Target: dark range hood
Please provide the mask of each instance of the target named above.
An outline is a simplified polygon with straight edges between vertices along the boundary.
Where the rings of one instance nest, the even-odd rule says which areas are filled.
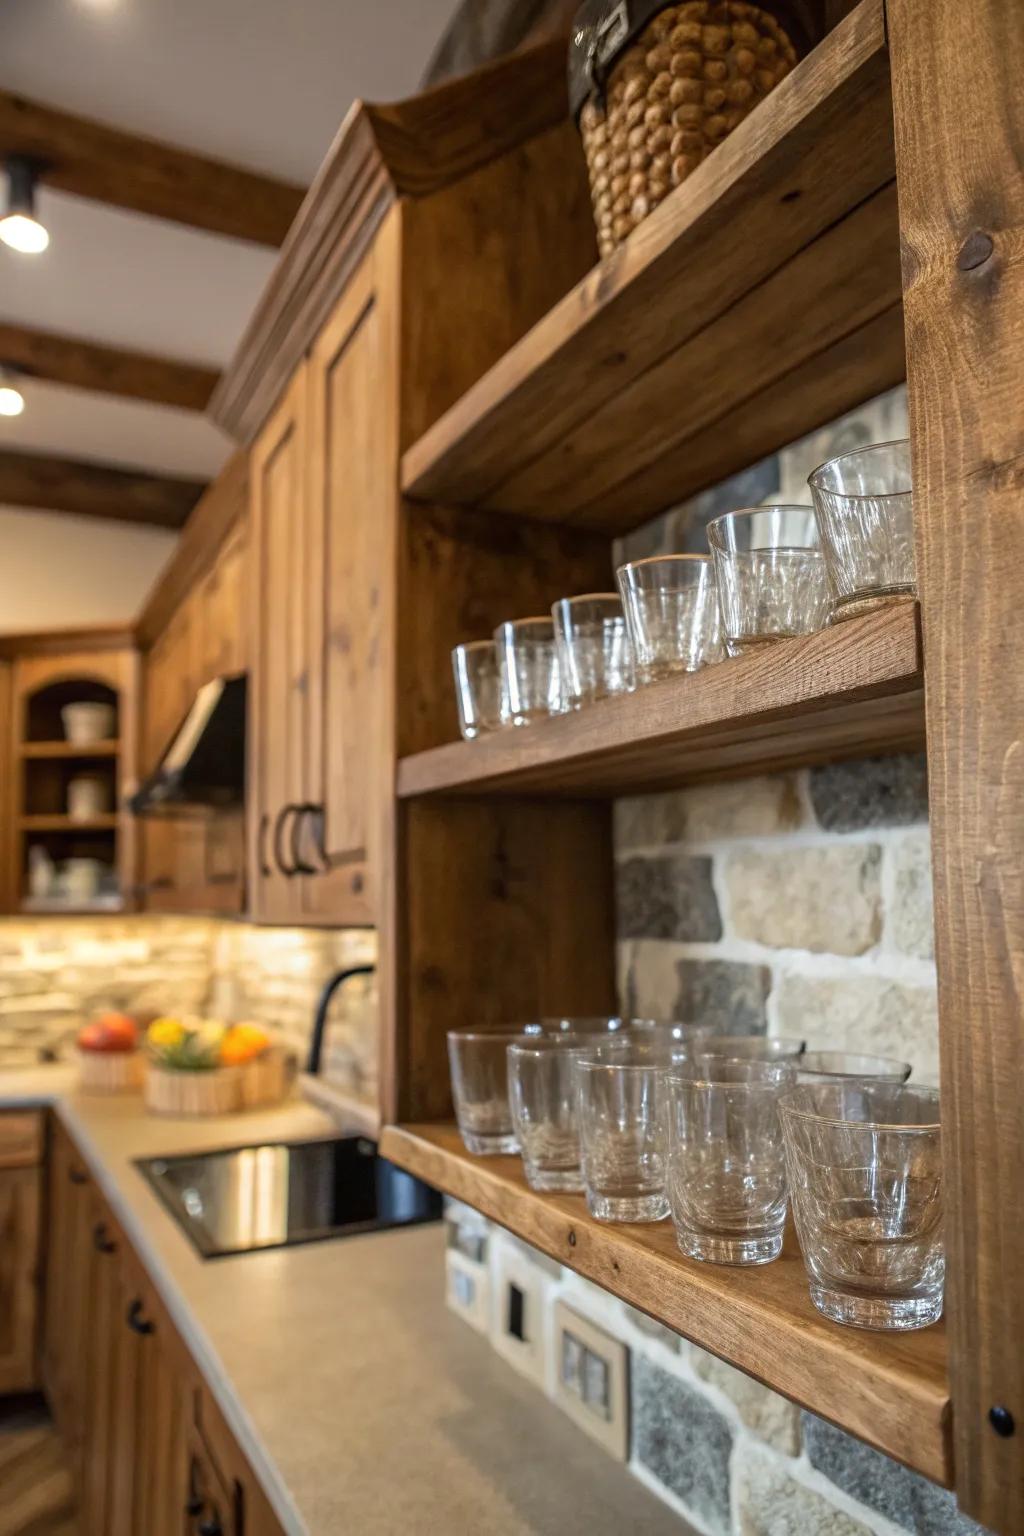
[[[244,795],[246,743],[246,675],[242,674],[215,680],[203,686],[156,769],[128,801],[129,809],[138,816],[181,816],[193,812],[242,807]]]

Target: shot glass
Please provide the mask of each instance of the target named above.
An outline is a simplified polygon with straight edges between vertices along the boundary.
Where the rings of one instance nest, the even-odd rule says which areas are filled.
[[[903,1083],[910,1077],[912,1069],[910,1064],[892,1058],[830,1050],[819,1050],[804,1053],[796,1062],[798,1084],[853,1079],[864,1081]]]
[[[742,1061],[704,1056],[669,1075],[668,1191],[677,1244],[682,1253],[699,1261],[741,1266],[772,1262],[781,1251],[787,1204],[783,1139],[778,1109],[780,1098],[793,1083],[792,1062]]]
[[[860,615],[890,601],[915,597],[916,588],[910,443],[905,439],[865,447],[829,460],[811,473],[809,483],[833,595],[833,620]]]
[[[701,1053],[728,1059],[773,1062],[790,1060],[795,1061],[804,1054],[806,1041],[793,1037],[729,1036],[710,1033],[700,1046]]]
[[[521,726],[563,711],[561,676],[554,634],[554,625],[551,617],[531,617],[501,624],[493,633],[498,656],[501,693],[501,720],[503,724]]]
[[[622,566],[616,574],[639,683],[644,684],[678,673],[694,670],[724,658],[717,586],[709,557],[697,555],[668,555],[646,558]]]
[[[634,683],[633,656],[620,599],[617,594],[588,594],[559,600],[551,607],[561,678],[563,703],[567,709],[577,709],[600,698],[631,691]]]
[[[582,1191],[576,1061],[587,1050],[587,1042],[577,1035],[550,1034],[518,1041],[507,1047],[509,1091],[513,1122],[521,1151],[527,1181],[532,1189],[551,1191]]]
[[[521,1029],[456,1029],[448,1032],[448,1049],[453,1099],[458,1127],[467,1150],[477,1155],[515,1153],[520,1149],[515,1133],[509,1097],[507,1049],[509,1045],[529,1037]]]
[[[469,741],[501,727],[501,687],[498,655],[493,639],[462,644],[452,650],[452,662],[461,735]]]
[[[924,1087],[850,1080],[798,1085],[784,1098],[781,1109],[794,1218],[816,1308],[835,1322],[871,1329],[906,1330],[928,1326],[942,1316],[944,1279],[943,1208],[938,1090]]]
[[[665,1189],[666,1091],[671,1054],[648,1045],[610,1057],[590,1051],[576,1058],[581,1159],[588,1211],[602,1221],[655,1222],[669,1214]]]
[[[726,647],[733,657],[785,638],[808,633],[826,626],[830,615],[831,595],[813,508],[798,506],[775,506],[740,510],[717,517],[708,524],[707,535],[714,562]]]

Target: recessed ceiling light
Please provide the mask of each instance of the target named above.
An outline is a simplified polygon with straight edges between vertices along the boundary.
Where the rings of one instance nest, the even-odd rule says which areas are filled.
[[[8,182],[7,211],[0,221],[0,239],[11,248],[23,254],[39,254],[49,245],[49,233],[36,216],[35,193],[38,170],[36,164],[25,156],[11,156],[6,163]]]

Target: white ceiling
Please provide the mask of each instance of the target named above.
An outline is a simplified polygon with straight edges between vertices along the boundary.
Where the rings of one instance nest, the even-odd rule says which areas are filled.
[[[353,99],[395,100],[412,93],[459,0],[0,0],[0,88],[301,184],[310,181]],[[214,366],[227,363],[275,262],[275,252],[42,189],[39,210],[52,235],[50,249],[38,258],[23,257],[0,245],[0,319]],[[189,413],[34,382],[25,388],[26,412],[0,428],[0,443],[190,476],[212,476],[231,450],[215,428]]]

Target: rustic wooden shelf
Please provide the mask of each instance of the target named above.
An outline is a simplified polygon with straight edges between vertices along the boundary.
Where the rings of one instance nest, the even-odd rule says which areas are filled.
[[[814,634],[781,642],[762,653],[741,657],[598,703],[576,713],[468,742],[458,741],[400,760],[397,792],[403,797],[443,794],[560,794],[586,798],[646,792],[731,774],[750,774],[856,755],[917,749],[924,746],[923,683],[917,605],[904,603]]]
[[[450,1195],[463,1200],[555,1259],[792,1399],[945,1486],[952,1484],[951,1421],[944,1324],[906,1335],[870,1333],[829,1323],[811,1305],[803,1262],[791,1230],[778,1262],[749,1270],[701,1264],[680,1255],[670,1223],[610,1226],[589,1217],[582,1195],[538,1195],[527,1187],[519,1157],[474,1157],[466,1152],[454,1124],[385,1127],[380,1144],[381,1155]]]
[[[116,757],[120,749],[120,742],[116,740],[100,741],[81,746],[64,740],[56,741],[27,741],[22,743],[19,750],[22,758],[34,760],[73,760],[106,759]]]
[[[19,818],[19,828],[25,832],[60,832],[90,834],[88,833],[115,831],[118,825],[118,817],[115,813],[79,820],[63,814],[47,815],[26,815]]]
[[[622,248],[590,273],[405,453],[402,487],[414,499],[518,514],[620,533],[901,381],[905,372],[891,89],[882,0],[864,0],[642,225]]]

